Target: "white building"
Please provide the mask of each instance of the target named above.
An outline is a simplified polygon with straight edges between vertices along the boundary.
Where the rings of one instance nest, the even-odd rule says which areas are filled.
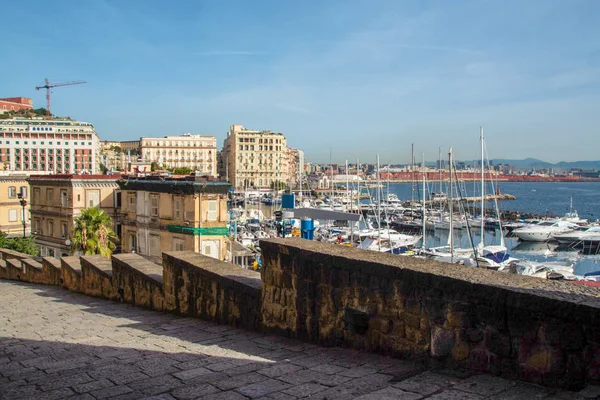
[[[166,136],[163,138],[156,138],[142,137],[140,140],[140,155],[142,160],[146,162],[154,162],[158,163],[160,167],[171,168],[177,168],[186,167],[203,175],[213,176],[217,177],[217,157],[216,138],[212,136],[185,134],[174,136]]]
[[[33,118],[16,118],[0,120],[0,168],[11,171],[18,171],[30,174],[50,173],[65,174],[89,173],[94,174],[99,172],[99,138],[92,124],[68,119],[55,118],[51,119],[45,119],[41,117]]]

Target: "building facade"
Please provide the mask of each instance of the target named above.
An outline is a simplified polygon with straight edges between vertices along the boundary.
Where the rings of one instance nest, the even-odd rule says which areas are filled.
[[[32,175],[27,179],[30,189],[31,232],[36,236],[36,243],[40,246],[41,256],[49,256],[59,258],[70,254],[72,231],[74,224],[74,218],[80,215],[82,210],[92,207],[98,207],[111,216],[115,224],[113,228],[118,235],[121,226],[115,220],[116,208],[120,206],[120,201],[117,182],[121,175],[63,175]]]
[[[11,98],[0,98],[0,113],[3,113],[7,111],[16,111],[24,109],[33,109],[32,99],[23,97],[15,97]]]
[[[30,205],[29,186],[24,175],[5,175],[0,177],[0,231],[6,233],[9,237],[22,236],[24,235],[29,236],[31,232],[31,227],[29,219],[29,209]],[[26,202],[24,211],[20,202],[19,193]]]
[[[160,168],[179,168],[186,167],[200,175],[204,175],[213,177],[217,177],[217,155],[216,138],[212,136],[185,134],[176,136],[166,136],[162,138],[156,138],[142,137],[140,140],[140,152],[141,160],[147,162],[154,162],[158,163]]]
[[[287,147],[287,167],[289,180],[289,184],[293,187],[299,187],[303,181],[306,182],[305,174],[304,169],[304,151]]]
[[[230,186],[228,182],[209,181],[198,177],[174,178],[150,176],[128,178],[118,181],[121,191],[122,205],[120,211],[120,220],[122,224],[121,237],[122,251],[137,253],[160,264],[163,252],[188,250],[193,251],[222,260],[227,256],[228,246],[228,227],[227,196]]]
[[[22,172],[29,174],[36,174],[42,172],[49,172],[55,174],[67,173],[71,174],[86,173],[94,174],[99,172],[99,138],[92,124],[68,119],[46,119],[39,117],[35,118],[15,118],[0,120],[0,165],[4,170]]]
[[[249,130],[240,125],[232,125],[223,145],[222,156],[226,179],[236,188],[250,187],[261,188],[269,188],[276,182],[288,183],[289,179],[287,163],[288,163],[286,140],[283,134],[266,131]]]

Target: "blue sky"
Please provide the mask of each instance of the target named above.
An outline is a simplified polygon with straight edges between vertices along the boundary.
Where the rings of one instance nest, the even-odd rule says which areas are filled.
[[[238,122],[251,129],[268,129],[286,134],[290,146],[304,149],[309,162],[328,162],[331,147],[335,163],[346,159],[373,162],[378,152],[382,163],[409,161],[412,142],[418,159],[423,151],[428,160],[436,159],[440,145],[445,154],[452,145],[458,159],[478,158],[478,126],[484,124],[490,158],[538,158],[548,161],[597,160],[600,141],[600,0],[359,1],[352,0],[298,1],[157,1],[65,0],[56,2],[10,2],[2,6],[3,30],[0,96],[32,96],[36,106],[45,106],[44,93],[33,90],[46,76],[53,81],[86,80],[87,84],[56,89],[53,96],[53,112],[94,123],[102,139],[123,140],[182,133],[213,134],[221,144],[230,125]]]

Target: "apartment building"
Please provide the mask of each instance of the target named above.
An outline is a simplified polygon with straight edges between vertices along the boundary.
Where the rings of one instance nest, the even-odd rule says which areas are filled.
[[[24,175],[4,175],[0,177],[0,231],[5,233],[10,237],[23,236],[23,229],[25,226],[25,235],[29,236],[31,232],[31,226],[29,220],[29,186]],[[27,202],[24,211],[20,201],[19,194]]]
[[[286,151],[287,161],[287,172],[290,185],[295,186],[301,185],[303,180],[306,181],[305,177],[304,166],[304,151],[287,147]]]
[[[37,174],[41,172],[47,172],[55,174],[70,173],[89,173],[93,174],[99,172],[99,138],[92,124],[68,119],[45,119],[41,117],[33,118],[15,118],[0,120],[0,167],[5,170],[23,172],[29,174]]]
[[[198,174],[213,177],[217,177],[217,153],[216,138],[212,136],[185,134],[182,135],[166,136],[162,138],[141,137],[140,142],[140,152],[141,160],[145,162],[157,162],[161,168],[176,168],[187,167]]]
[[[50,256],[59,258],[70,254],[72,231],[74,224],[74,218],[80,215],[82,210],[91,207],[98,207],[111,216],[115,225],[113,229],[118,234],[121,226],[115,220],[116,208],[121,206],[117,182],[121,175],[62,175],[31,175],[27,180],[30,186],[31,220],[32,231],[36,238],[36,243],[40,246],[41,256]]]
[[[0,98],[0,114],[10,111],[29,110],[33,109],[33,104],[31,98],[19,97],[12,97],[10,98]]]
[[[193,251],[222,260],[227,256],[228,232],[227,194],[230,187],[230,183],[211,180],[201,177],[176,178],[153,176],[142,177],[136,176],[118,181],[121,192],[122,204],[119,218],[122,224],[121,236],[122,250],[126,252],[135,252],[157,263],[161,262],[163,252],[188,250]]]
[[[288,161],[286,139],[283,134],[266,131],[249,130],[238,124],[231,126],[221,152],[226,179],[236,188],[250,187],[263,188],[269,188],[276,182],[288,182],[289,178],[288,171]]]

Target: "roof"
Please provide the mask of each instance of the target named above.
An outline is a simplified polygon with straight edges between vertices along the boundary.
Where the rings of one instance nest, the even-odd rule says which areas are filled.
[[[107,175],[99,174],[52,174],[50,175],[30,175],[28,180],[41,181],[56,181],[79,180],[116,180],[121,178],[120,174]]]
[[[195,194],[199,193],[222,194],[228,193],[231,186],[230,182],[216,181],[211,181],[199,178],[195,178],[191,176],[183,178],[179,178],[152,176],[153,177],[119,179],[117,183],[122,190],[129,190],[179,194]]]

